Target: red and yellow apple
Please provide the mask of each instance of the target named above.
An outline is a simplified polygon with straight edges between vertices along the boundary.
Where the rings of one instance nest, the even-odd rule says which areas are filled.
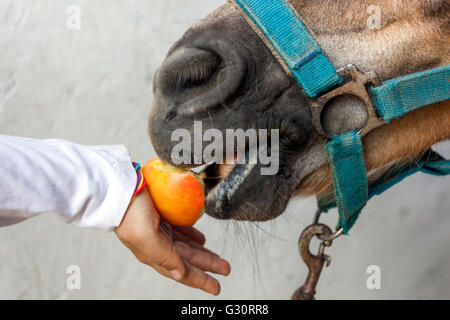
[[[156,208],[161,215],[162,219],[173,225],[180,226],[192,226],[203,215],[205,199],[204,192],[204,175],[195,173],[189,170],[184,170],[170,165],[157,158],[152,158],[143,168],[143,173],[147,183],[147,187]]]

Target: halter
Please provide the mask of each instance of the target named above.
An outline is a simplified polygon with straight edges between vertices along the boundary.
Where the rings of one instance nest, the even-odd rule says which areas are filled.
[[[243,10],[249,23],[278,59],[286,71],[293,76],[307,97],[311,108],[313,124],[318,134],[329,142],[325,146],[333,178],[334,193],[319,200],[319,214],[337,206],[339,214],[339,221],[336,234],[327,237],[321,236],[326,246],[331,245],[331,241],[339,234],[348,234],[370,198],[383,192],[413,173],[420,172],[441,176],[450,174],[450,162],[430,150],[420,161],[410,163],[390,173],[384,175],[369,185],[367,177],[361,138],[376,128],[402,116],[423,107],[450,99],[450,65],[412,74],[382,82],[374,72],[363,73],[352,65],[340,70],[334,68],[311,33],[294,10],[286,0],[233,0]],[[361,129],[337,135],[329,136],[323,128],[321,118],[322,112],[331,99],[343,95],[350,95],[358,97],[366,104],[367,118],[365,126]],[[324,261],[323,251],[322,256],[316,257]],[[304,231],[309,237],[312,233]]]

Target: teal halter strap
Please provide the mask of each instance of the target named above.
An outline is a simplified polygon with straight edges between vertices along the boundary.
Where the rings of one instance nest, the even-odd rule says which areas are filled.
[[[421,159],[404,165],[394,170],[387,172],[369,185],[367,197],[369,201],[373,197],[382,193],[391,187],[408,177],[418,172],[438,176],[450,175],[450,161],[446,160],[438,154],[432,151],[428,151]],[[319,207],[322,212],[327,212],[337,206],[337,202],[335,199],[335,195],[331,194],[319,200]],[[349,223],[340,221],[338,227],[339,228],[343,225],[351,228],[352,225],[350,219],[348,219]]]
[[[393,119],[399,118],[408,113],[425,106],[450,99],[450,65],[446,65],[441,67],[401,77],[384,82],[381,86],[375,87],[370,89],[373,95],[374,103],[378,112],[387,124]]]
[[[283,0],[236,0],[236,2],[270,42],[283,60],[296,80],[300,85],[307,96],[314,98],[341,83],[342,79],[335,69],[323,53],[321,48],[309,31],[302,20],[296,14],[289,4]]]
[[[335,190],[335,200],[339,213],[339,224],[338,229],[343,228],[346,235],[356,221],[361,211],[368,201],[368,186],[361,137],[356,131],[335,136],[324,148],[327,152]]]
[[[270,43],[308,98],[320,100],[320,95],[333,90],[338,91],[344,79],[332,65],[306,26],[286,0],[234,0],[242,9],[254,25]],[[414,173],[419,171],[439,175],[450,175],[450,161],[442,159],[424,160],[399,169],[395,175],[381,177],[376,183],[369,186],[367,178],[360,132],[354,131],[334,136],[326,147],[333,178],[335,193],[319,201],[319,207],[325,211],[337,205],[339,212],[339,226],[347,234],[353,225],[369,199]],[[375,112],[384,120],[373,120],[388,123],[394,119],[425,106],[450,99],[450,65],[405,76],[387,81],[370,88],[364,87],[364,91],[368,91]]]

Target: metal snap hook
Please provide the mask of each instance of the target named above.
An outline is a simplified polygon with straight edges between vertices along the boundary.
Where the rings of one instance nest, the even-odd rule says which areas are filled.
[[[322,241],[317,255],[312,254],[310,250],[310,244],[313,238],[321,236],[329,236],[333,234],[332,230],[328,226],[321,224],[314,224],[305,229],[300,237],[298,245],[300,254],[305,263],[308,267],[308,276],[303,286],[296,291],[292,297],[293,300],[313,300],[316,292],[315,290],[324,265],[329,266],[332,258],[324,253],[325,247],[330,247],[332,244],[332,240],[328,240]]]

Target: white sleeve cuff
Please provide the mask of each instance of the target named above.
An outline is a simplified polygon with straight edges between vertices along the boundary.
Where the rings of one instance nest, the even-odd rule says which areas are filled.
[[[131,158],[127,149],[123,146],[103,146],[89,147],[98,158],[90,174],[93,179],[91,181],[94,185],[92,201],[87,204],[86,210],[70,222],[81,227],[108,231],[112,231],[119,226],[128,208],[137,183],[137,175],[132,164]]]

